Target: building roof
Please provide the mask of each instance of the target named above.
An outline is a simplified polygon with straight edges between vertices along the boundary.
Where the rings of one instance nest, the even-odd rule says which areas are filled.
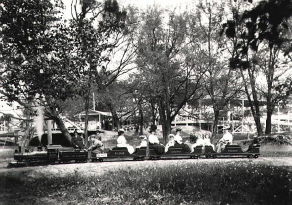
[[[109,112],[106,112],[94,110],[89,109],[88,115],[91,116],[100,116],[98,115],[107,116],[111,116],[113,115]],[[74,116],[85,116],[85,111],[83,111],[79,113]]]

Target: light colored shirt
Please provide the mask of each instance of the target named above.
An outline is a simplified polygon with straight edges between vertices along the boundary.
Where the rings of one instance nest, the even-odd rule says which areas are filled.
[[[92,139],[91,142],[91,146],[87,149],[90,150],[94,150],[95,149],[103,146],[103,144],[100,140],[96,139]]]
[[[127,143],[126,139],[125,139],[124,135],[120,135],[117,140],[117,146],[126,145]]]
[[[147,147],[147,139],[143,139],[140,144],[140,147]]]
[[[150,134],[148,138],[149,138],[149,143],[154,144],[159,144],[159,142],[158,137],[154,134]]]
[[[227,132],[226,132],[221,139],[222,140],[226,141],[227,142],[232,143],[233,139],[233,137],[231,133]]]
[[[180,144],[182,144],[182,137],[179,135],[175,135],[174,137],[174,141],[175,141]]]
[[[170,147],[175,145],[175,140],[173,139],[171,140],[166,144],[165,148],[165,152],[167,152],[169,148]]]

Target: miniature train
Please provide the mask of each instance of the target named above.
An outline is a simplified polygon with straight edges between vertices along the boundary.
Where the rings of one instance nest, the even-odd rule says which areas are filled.
[[[49,145],[45,148],[43,147],[39,147],[38,150],[31,152],[27,149],[23,154],[20,149],[15,151],[14,158],[15,161],[9,164],[10,167],[24,165],[22,166],[33,165],[46,164],[65,163],[69,163],[76,162],[74,163],[87,162],[97,162],[117,160],[123,159],[134,160],[143,160],[147,159],[154,160],[165,159],[186,158],[195,159],[202,158],[233,157],[240,157],[257,158],[260,154],[260,145],[251,146],[249,150],[244,152],[239,145],[226,145],[225,149],[220,153],[215,152],[211,146],[198,146],[191,152],[187,151],[184,146],[177,144],[177,145],[170,147],[166,153],[162,154],[157,154],[156,150],[152,147],[142,147],[138,149],[131,155],[126,147],[116,147],[109,151],[104,153],[97,154],[89,152],[86,150],[74,150],[63,147],[60,145]]]

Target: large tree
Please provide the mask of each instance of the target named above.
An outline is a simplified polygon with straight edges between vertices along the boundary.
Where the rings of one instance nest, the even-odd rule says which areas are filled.
[[[204,72],[201,66],[195,63],[198,56],[196,52],[188,47],[188,35],[192,35],[189,33],[188,20],[188,15],[185,13],[177,14],[174,12],[167,12],[155,7],[148,8],[143,16],[143,21],[139,38],[137,63],[141,71],[143,77],[151,94],[152,100],[159,109],[159,115],[162,126],[164,141],[165,143],[167,139],[167,135],[171,132],[171,123],[177,114],[190,98],[199,97],[199,90],[201,87],[200,81]]]
[[[121,36],[123,35],[124,19],[126,14],[124,11],[120,11],[117,2],[109,0],[104,3],[99,3],[92,0],[81,1],[81,6],[72,4],[73,19],[64,19],[59,11],[62,9],[62,4],[58,1],[23,0],[14,2],[9,1],[5,1],[0,5],[1,11],[1,57],[3,58],[4,64],[1,75],[2,92],[8,97],[10,101],[17,101],[23,105],[33,106],[29,102],[34,102],[45,107],[46,115],[55,121],[60,129],[70,142],[71,138],[60,116],[62,112],[61,108],[65,100],[75,97],[77,95],[86,97],[85,105],[87,109],[91,85],[97,79],[101,79],[108,74],[100,65],[109,61],[108,55],[116,45],[117,32]]]
[[[21,105],[29,109],[34,106],[40,105],[45,106],[47,116],[54,119],[69,141],[71,140],[71,136],[67,131],[59,115],[60,111],[57,101],[72,97],[72,93],[76,93],[76,87],[74,86],[75,76],[75,69],[69,66],[68,59],[70,54],[69,50],[72,48],[65,25],[59,21],[61,16],[59,11],[62,9],[62,4],[58,1],[45,1],[23,0],[21,1],[2,1],[0,6],[1,44],[1,57],[3,62],[3,66],[1,70],[1,92],[7,97],[9,101],[16,101]]]
[[[232,49],[229,53],[226,44],[226,40],[224,37],[220,36],[222,20],[226,14],[226,4],[212,1],[201,1],[197,6],[196,12],[191,14],[191,25],[198,35],[194,36],[191,42],[194,47],[199,43],[200,45],[200,51],[202,56],[202,60],[201,64],[205,67],[206,71],[203,80],[203,85],[206,93],[206,97],[210,99],[214,112],[212,133],[214,137],[217,130],[220,110],[222,110],[227,106],[231,99],[238,97],[241,90],[241,84],[239,78],[240,77],[233,69],[229,67],[229,61],[228,56],[232,55]]]
[[[262,135],[262,129],[260,119],[261,115],[260,110],[260,102],[261,97],[266,101],[267,105],[266,134],[271,134],[271,118],[276,104],[281,100],[285,100],[291,91],[291,80],[288,75],[283,75],[286,71],[287,66],[281,66],[284,57],[283,53],[287,41],[291,41],[287,35],[289,27],[289,20],[291,17],[292,3],[288,0],[270,0],[268,1],[262,1],[255,5],[253,8],[241,13],[235,7],[234,12],[233,19],[224,24],[224,28],[227,36],[231,39],[236,50],[235,54],[231,59],[230,63],[231,67],[239,69],[245,84],[245,89],[256,124],[258,134]],[[261,75],[265,76],[266,83],[264,88],[256,82],[258,78]]]
[[[89,105],[89,101],[92,91],[92,87],[97,84],[101,87],[106,87],[104,78],[107,78],[108,71],[104,65],[108,63],[110,60],[109,56],[120,41],[124,34],[126,11],[121,11],[116,0],[108,0],[103,3],[98,2],[94,0],[83,0],[78,4],[73,0],[71,6],[72,20],[69,22],[72,29],[71,35],[73,36],[76,47],[75,54],[75,66],[79,66],[81,78],[80,84],[84,86],[84,91],[83,95],[85,100],[85,125],[84,129],[85,135],[85,143],[87,144],[88,115]]]

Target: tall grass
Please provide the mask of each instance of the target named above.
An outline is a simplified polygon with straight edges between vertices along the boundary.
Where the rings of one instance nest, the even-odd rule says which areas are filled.
[[[76,172],[65,177],[50,177],[44,176],[34,180],[22,180],[7,173],[5,177],[0,176],[0,194],[9,196],[10,192],[12,197],[6,197],[3,204],[182,204],[273,204],[290,204],[292,196],[291,170],[279,167],[275,167],[259,164],[255,164],[251,161],[231,162],[225,162],[223,163],[219,161],[211,164],[206,162],[191,164],[187,163],[173,164],[162,167],[150,167],[133,170],[129,167],[113,172],[109,172],[101,176],[84,177]]]

